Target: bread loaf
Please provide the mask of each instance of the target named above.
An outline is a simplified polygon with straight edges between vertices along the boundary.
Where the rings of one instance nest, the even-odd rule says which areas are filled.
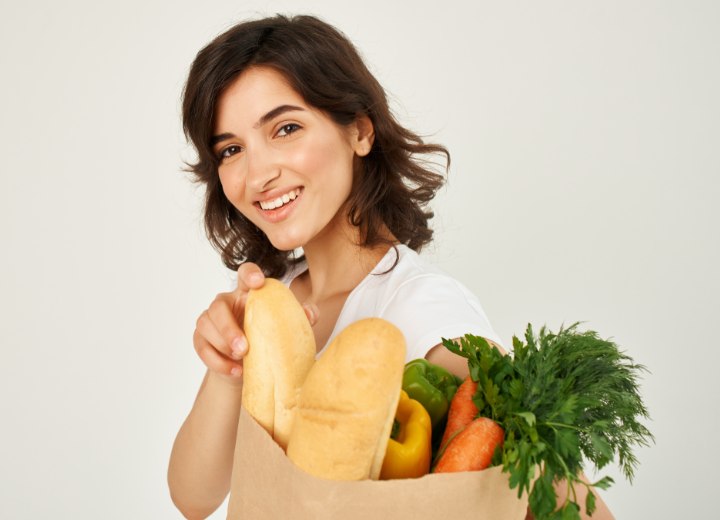
[[[242,405],[273,437],[280,446],[286,449],[300,390],[310,369],[314,363],[316,348],[313,331],[302,307],[289,288],[276,279],[267,278],[262,288],[249,291],[244,314],[244,329],[248,342],[248,351],[243,361],[243,378]]]
[[[400,395],[405,356],[405,340],[399,329],[387,321],[377,318],[367,318],[351,324],[336,337],[308,374],[302,389],[286,454],[298,467],[317,477],[340,480],[378,479]]]

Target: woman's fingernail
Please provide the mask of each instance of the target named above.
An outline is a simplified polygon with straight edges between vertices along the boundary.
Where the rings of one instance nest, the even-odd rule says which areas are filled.
[[[242,373],[242,368],[238,367],[235,367],[231,369],[231,375],[235,377],[237,377],[241,375]]]
[[[243,337],[239,337],[232,341],[231,349],[233,357],[237,359],[241,359],[247,351],[247,340]]]

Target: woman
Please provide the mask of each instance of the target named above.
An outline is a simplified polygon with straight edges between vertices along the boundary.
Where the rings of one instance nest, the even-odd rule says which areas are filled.
[[[417,135],[399,125],[390,112],[384,92],[349,41],[334,28],[312,17],[276,17],[239,24],[214,40],[198,54],[190,72],[184,96],[183,113],[185,131],[198,153],[198,161],[190,168],[206,189],[205,225],[209,237],[229,268],[238,270],[237,289],[219,294],[197,321],[193,345],[208,369],[195,403],[176,440],[169,467],[169,483],[174,503],[189,518],[205,518],[222,503],[229,490],[242,384],[242,359],[248,348],[242,328],[243,305],[249,289],[262,286],[265,276],[281,278],[304,304],[320,351],[346,325],[366,316],[384,317],[399,327],[407,337],[408,359],[424,357],[461,375],[468,373],[466,361],[439,345],[440,339],[472,333],[500,343],[475,297],[458,282],[423,262],[416,253],[432,239],[428,223],[433,214],[425,207],[442,184],[443,176],[429,167],[428,154],[448,154],[444,147],[424,143]]]

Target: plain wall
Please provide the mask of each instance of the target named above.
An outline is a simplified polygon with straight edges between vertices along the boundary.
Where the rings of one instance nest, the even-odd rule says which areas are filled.
[[[0,514],[3,518],[180,519],[170,500],[165,479],[168,457],[176,433],[191,406],[204,370],[190,342],[196,317],[232,279],[204,237],[201,219],[202,192],[180,168],[193,156],[182,135],[178,101],[193,55],[213,37],[240,19],[278,12],[316,14],[340,28],[354,41],[389,94],[400,121],[451,149],[449,182],[434,202],[436,241],[425,254],[476,292],[506,345],[530,323],[553,327],[578,321],[614,340],[649,370],[642,387],[657,445],[636,451],[641,464],[631,486],[613,466],[607,470],[617,481],[603,496],[618,518],[698,518],[711,516],[718,460],[715,376],[719,358],[714,331],[718,313],[720,126],[720,4],[711,1],[387,2],[280,1],[128,2],[3,2],[0,17],[0,224],[2,231],[0,262],[0,479]]]

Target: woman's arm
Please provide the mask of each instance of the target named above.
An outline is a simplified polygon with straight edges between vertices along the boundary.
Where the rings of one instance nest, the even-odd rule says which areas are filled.
[[[455,374],[463,378],[468,375],[468,368],[466,359],[451,352],[441,344],[432,348],[425,357],[430,362],[441,366]],[[598,493],[595,493],[596,499],[596,509],[592,516],[588,516],[584,509],[585,500],[587,495],[587,487],[580,485],[575,485],[576,499],[576,503],[580,505],[581,509],[580,516],[582,520],[614,520],[614,517]],[[566,481],[555,482],[555,489],[557,496],[557,504],[563,504],[567,497],[568,490]],[[500,346],[490,341],[490,344],[496,347],[503,353],[506,353]],[[533,520],[533,517],[529,511],[525,520]],[[583,481],[588,482],[586,476],[581,473],[580,477]]]
[[[172,451],[168,472],[168,482],[172,499],[176,506],[187,519],[204,519],[219,507],[229,492],[235,443],[240,409],[242,385],[241,380],[233,381],[208,369],[192,409],[177,435]]]
[[[247,262],[238,269],[238,286],[234,292],[220,293],[198,319],[193,337],[193,345],[199,357],[208,369],[191,411],[178,433],[171,454],[168,470],[168,483],[172,500],[186,518],[205,518],[221,505],[229,491],[242,392],[242,360],[247,350],[247,341],[241,326],[245,303],[249,290],[264,285],[264,275],[257,265]]]

